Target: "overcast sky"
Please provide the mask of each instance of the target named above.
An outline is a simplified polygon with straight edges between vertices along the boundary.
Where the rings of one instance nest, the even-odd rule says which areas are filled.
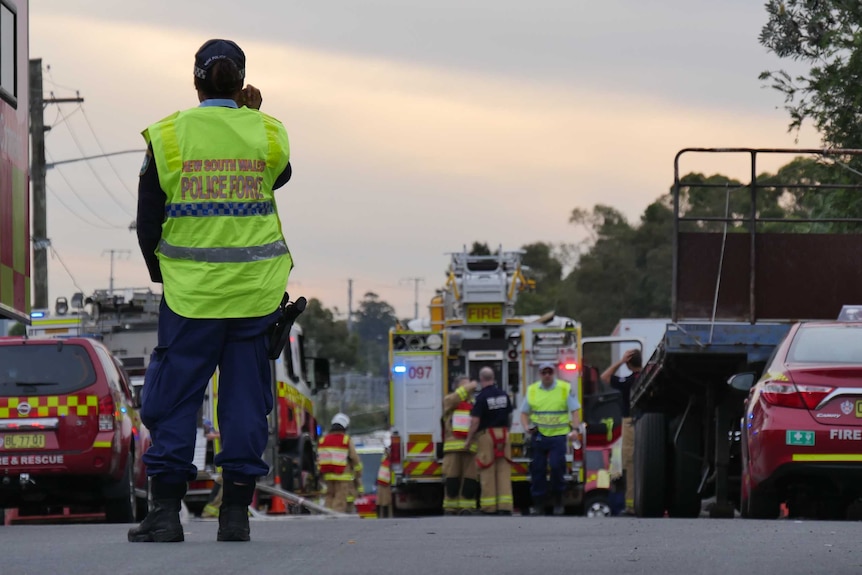
[[[583,234],[567,222],[572,209],[603,203],[619,209],[634,223],[647,205],[670,188],[674,153],[687,146],[818,146],[817,135],[804,130],[796,144],[779,93],[763,87],[759,72],[786,66],[760,46],[756,39],[766,17],[762,2],[750,0],[536,0],[439,0],[433,3],[404,0],[234,1],[151,0],[145,5],[105,0],[42,0],[30,3],[30,57],[43,59],[45,95],[84,97],[84,105],[49,105],[45,111],[48,162],[143,147],[141,129],[176,110],[197,105],[192,73],[194,51],[210,37],[233,38],[247,52],[247,81],[263,90],[263,110],[284,121],[291,139],[292,181],[277,194],[284,230],[296,263],[289,291],[346,311],[348,278],[353,278],[354,306],[368,290],[394,305],[400,317],[413,317],[415,278],[420,278],[420,316],[436,288],[442,287],[448,255],[477,240],[514,250],[529,242],[577,242]],[[49,299],[108,287],[113,256],[114,288],[151,285],[130,224],[134,217],[140,153],[59,166],[48,171],[48,233],[56,252],[49,262]],[[736,161],[683,165],[683,171],[722,172],[744,178],[745,166]]]

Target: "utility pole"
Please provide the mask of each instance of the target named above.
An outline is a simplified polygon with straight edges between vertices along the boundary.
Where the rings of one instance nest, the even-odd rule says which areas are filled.
[[[425,282],[424,278],[420,277],[415,277],[411,278],[406,278],[401,281],[404,282],[414,282],[414,319],[418,319],[418,296],[419,284]]]
[[[29,64],[30,100],[29,114],[30,118],[32,151],[31,178],[33,188],[32,203],[33,279],[34,293],[33,308],[48,308],[48,285],[47,254],[50,243],[47,233],[46,184],[45,132],[50,129],[44,126],[44,107],[48,104],[73,103],[83,103],[83,97],[43,99],[42,59],[30,59]]]
[[[353,321],[352,316],[352,297],[353,283],[353,279],[348,279],[348,311],[347,322],[348,334],[352,334],[352,325]]]
[[[103,250],[102,255],[106,253],[110,253],[110,265],[109,288],[109,295],[113,296],[114,288],[114,258],[115,254],[131,254],[130,250],[124,249],[112,249],[108,250]]]

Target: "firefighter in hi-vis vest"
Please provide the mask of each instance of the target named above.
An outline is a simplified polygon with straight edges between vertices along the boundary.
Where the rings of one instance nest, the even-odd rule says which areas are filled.
[[[473,392],[478,388],[478,383],[470,380],[466,375],[455,377],[454,384],[455,390],[443,398],[443,418],[444,436],[442,472],[444,480],[444,492],[443,509],[445,515],[470,514],[475,511],[478,488],[477,471],[475,458],[476,446],[467,447],[465,443],[470,427],[470,412],[473,407]]]
[[[508,395],[495,384],[495,375],[493,369],[486,366],[479,371],[479,383],[482,388],[471,411],[471,424],[465,443],[469,448],[476,441],[478,448],[476,456],[481,489],[480,502],[481,513],[485,515],[512,515],[513,501],[511,479],[511,446],[509,431],[511,425],[512,403]]]
[[[377,491],[376,501],[378,518],[393,518],[391,478],[392,479],[390,459],[390,448],[386,447],[379,467],[376,481]]]
[[[153,508],[141,524],[128,531],[129,542],[179,542],[185,540],[179,513],[188,482],[198,476],[193,462],[197,412],[202,404],[210,376],[219,368],[219,428],[223,442],[213,464],[222,469],[223,497],[219,512],[218,541],[250,541],[248,507],[253,499],[257,479],[271,470],[262,457],[268,442],[267,416],[273,405],[271,364],[268,355],[268,330],[277,320],[293,262],[283,235],[273,191],[290,179],[288,134],[280,121],[259,111],[263,100],[258,89],[245,85],[246,56],[233,41],[216,39],[203,43],[194,58],[194,85],[200,105],[170,115],[142,131],[148,147],[139,176],[136,228],[138,240],[152,282],[164,284],[158,319],[158,337],[145,376],[140,414],[153,442],[143,457],[152,486]]]
[[[318,446],[318,456],[320,471],[326,484],[325,506],[337,512],[346,513],[348,509],[348,498],[354,488],[354,482],[361,482],[362,465],[352,440],[346,432],[349,426],[350,420],[346,414],[338,413],[333,417],[330,431],[320,442]]]

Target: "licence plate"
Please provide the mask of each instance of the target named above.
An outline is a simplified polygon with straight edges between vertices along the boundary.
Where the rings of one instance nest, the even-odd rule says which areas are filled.
[[[46,439],[45,434],[8,434],[4,436],[0,436],[0,449],[44,449],[46,446]]]

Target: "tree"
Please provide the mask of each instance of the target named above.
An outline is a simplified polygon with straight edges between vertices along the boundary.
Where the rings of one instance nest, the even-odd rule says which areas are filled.
[[[490,248],[486,242],[480,242],[474,241],[470,250],[469,255],[474,256],[488,256],[492,255]]]
[[[586,335],[603,335],[609,333],[613,326],[620,317],[640,317],[633,314],[632,304],[637,298],[638,271],[635,264],[635,231],[620,212],[610,206],[596,205],[591,212],[576,207],[571,214],[570,222],[583,227],[588,234],[588,242],[577,266],[563,282],[559,313],[578,319],[582,324]]]
[[[563,265],[558,257],[552,244],[539,242],[522,246],[522,264],[526,268],[525,276],[536,281],[536,289],[532,292],[524,292],[519,295],[516,304],[516,311],[519,315],[540,314],[555,310],[558,304],[559,290],[562,279]]]
[[[11,326],[9,330],[8,335],[13,336],[22,336],[26,334],[26,326],[20,323],[16,323]]]
[[[799,130],[805,121],[811,121],[820,134],[826,148],[862,149],[862,126],[859,111],[862,106],[862,4],[857,0],[767,0],[766,5],[768,19],[761,31],[759,40],[762,45],[781,58],[801,62],[809,67],[808,72],[794,76],[784,70],[764,71],[759,77],[772,82],[771,87],[784,95],[786,109],[790,115],[789,131]],[[817,217],[862,217],[862,195],[856,190],[838,189],[833,191],[817,193],[814,209]],[[834,183],[858,183],[862,164],[862,156],[849,156],[836,159],[828,168],[832,173],[830,180]],[[858,230],[859,225],[843,225],[831,226],[830,231]]]
[[[397,322],[394,308],[373,292],[367,292],[355,313],[354,329],[360,341],[359,358],[359,366],[376,375],[388,373],[388,332]]]
[[[348,333],[346,322],[342,320],[336,320],[334,312],[324,307],[320,300],[312,298],[308,303],[306,308],[298,320],[302,326],[306,342],[306,351],[310,356],[327,358],[343,370],[350,370],[355,368],[358,362],[358,338]]]
[[[766,0],[768,19],[761,31],[759,40],[762,45],[781,58],[799,61],[810,66],[808,72],[795,77],[783,70],[762,72],[761,79],[771,80],[773,88],[785,95],[785,106],[791,117],[790,130],[798,130],[806,120],[811,120],[829,147],[861,148],[862,144],[858,114],[862,100],[862,37],[862,3],[855,0]]]

